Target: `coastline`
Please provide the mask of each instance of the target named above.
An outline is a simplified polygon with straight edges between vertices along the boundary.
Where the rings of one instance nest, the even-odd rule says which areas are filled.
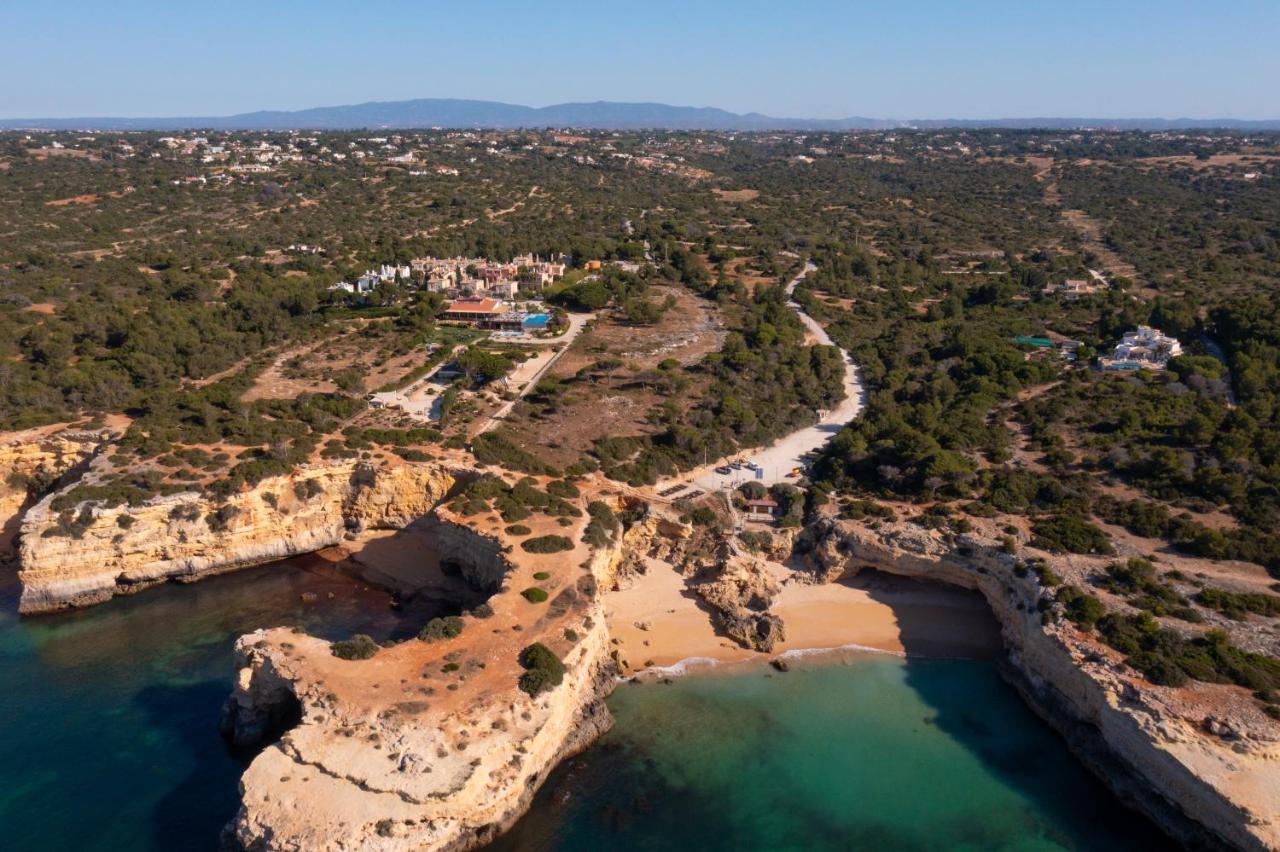
[[[990,658],[1004,653],[998,623],[979,594],[950,586],[868,572],[846,581],[823,584],[800,582],[796,577],[785,583],[770,609],[783,619],[788,635],[769,653],[750,650],[715,632],[704,605],[687,587],[685,579],[667,564],[648,559],[645,572],[625,588],[604,594],[606,618],[626,674],[685,672],[689,669],[847,651],[927,658]]]

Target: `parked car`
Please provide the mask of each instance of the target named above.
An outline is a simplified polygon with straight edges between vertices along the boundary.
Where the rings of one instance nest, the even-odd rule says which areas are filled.
[[[746,468],[754,472],[758,472],[762,470],[762,467],[757,463],[753,461],[746,462]]]
[[[722,475],[728,475],[733,473],[733,469],[727,465],[723,465],[715,468],[715,472]]]

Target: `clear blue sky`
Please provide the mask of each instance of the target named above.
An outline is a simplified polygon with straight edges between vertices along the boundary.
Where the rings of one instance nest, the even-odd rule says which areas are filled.
[[[650,0],[646,2],[518,0],[255,0],[152,0],[15,2],[0,17],[0,117],[212,115],[421,97],[477,98],[540,106],[570,100],[649,100],[797,117],[975,118],[1048,116],[1280,118],[1280,0],[1111,0],[967,0]]]

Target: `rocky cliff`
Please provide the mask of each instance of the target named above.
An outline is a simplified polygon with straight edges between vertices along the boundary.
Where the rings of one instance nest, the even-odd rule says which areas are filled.
[[[807,561],[819,581],[830,581],[868,567],[896,574],[954,584],[982,592],[1000,622],[1009,651],[1008,675],[1034,708],[1064,735],[1078,755],[1125,799],[1151,816],[1159,825],[1194,848],[1277,849],[1280,845],[1280,746],[1267,722],[1224,738],[1207,731],[1205,718],[1196,718],[1168,689],[1154,686],[1122,666],[1120,656],[1063,620],[1045,624],[1038,607],[1043,592],[1034,574],[1018,577],[1014,558],[1000,551],[998,536],[963,535],[950,537],[906,523],[865,524],[824,520],[809,531]],[[1200,684],[1200,692],[1241,690]]]
[[[31,497],[47,490],[63,475],[91,457],[102,444],[105,437],[97,433],[77,431],[64,431],[51,434],[21,433],[0,445],[0,559],[11,554],[10,546],[20,524],[21,513]]]
[[[85,503],[70,510],[53,509],[54,494],[32,507],[22,520],[20,550],[21,612],[36,613],[95,603],[168,579],[189,580],[317,550],[340,542],[350,530],[402,526],[431,511],[455,481],[450,468],[434,463],[374,466],[360,461],[302,467],[290,475],[264,480],[255,487],[220,502],[194,492],[157,497],[139,507]],[[68,510],[75,517],[69,525],[66,520]]]
[[[428,641],[414,639],[381,649],[367,661],[338,659],[328,642],[282,630],[258,631],[237,644],[238,676],[225,718],[227,732],[244,742],[286,722],[297,722],[254,760],[242,779],[242,807],[227,832],[237,847],[258,850],[469,850],[490,840],[522,815],[537,788],[559,761],[591,743],[611,722],[602,699],[616,681],[599,587],[611,584],[623,551],[621,542],[589,553],[582,544],[570,552],[542,555],[516,551],[496,520],[473,527],[441,508],[441,549],[476,585],[497,589],[485,608],[463,618],[461,635]],[[564,682],[532,698],[519,689],[521,649],[537,641],[564,660]],[[546,602],[530,601],[519,593],[535,583],[550,594]],[[584,520],[562,533],[579,540]]]

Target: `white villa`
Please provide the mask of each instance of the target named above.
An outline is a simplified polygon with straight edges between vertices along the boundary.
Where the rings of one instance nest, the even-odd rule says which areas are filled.
[[[1118,344],[1110,357],[1099,359],[1103,369],[1164,369],[1170,359],[1181,355],[1183,350],[1177,339],[1149,326],[1139,326],[1136,331],[1127,332]]]

